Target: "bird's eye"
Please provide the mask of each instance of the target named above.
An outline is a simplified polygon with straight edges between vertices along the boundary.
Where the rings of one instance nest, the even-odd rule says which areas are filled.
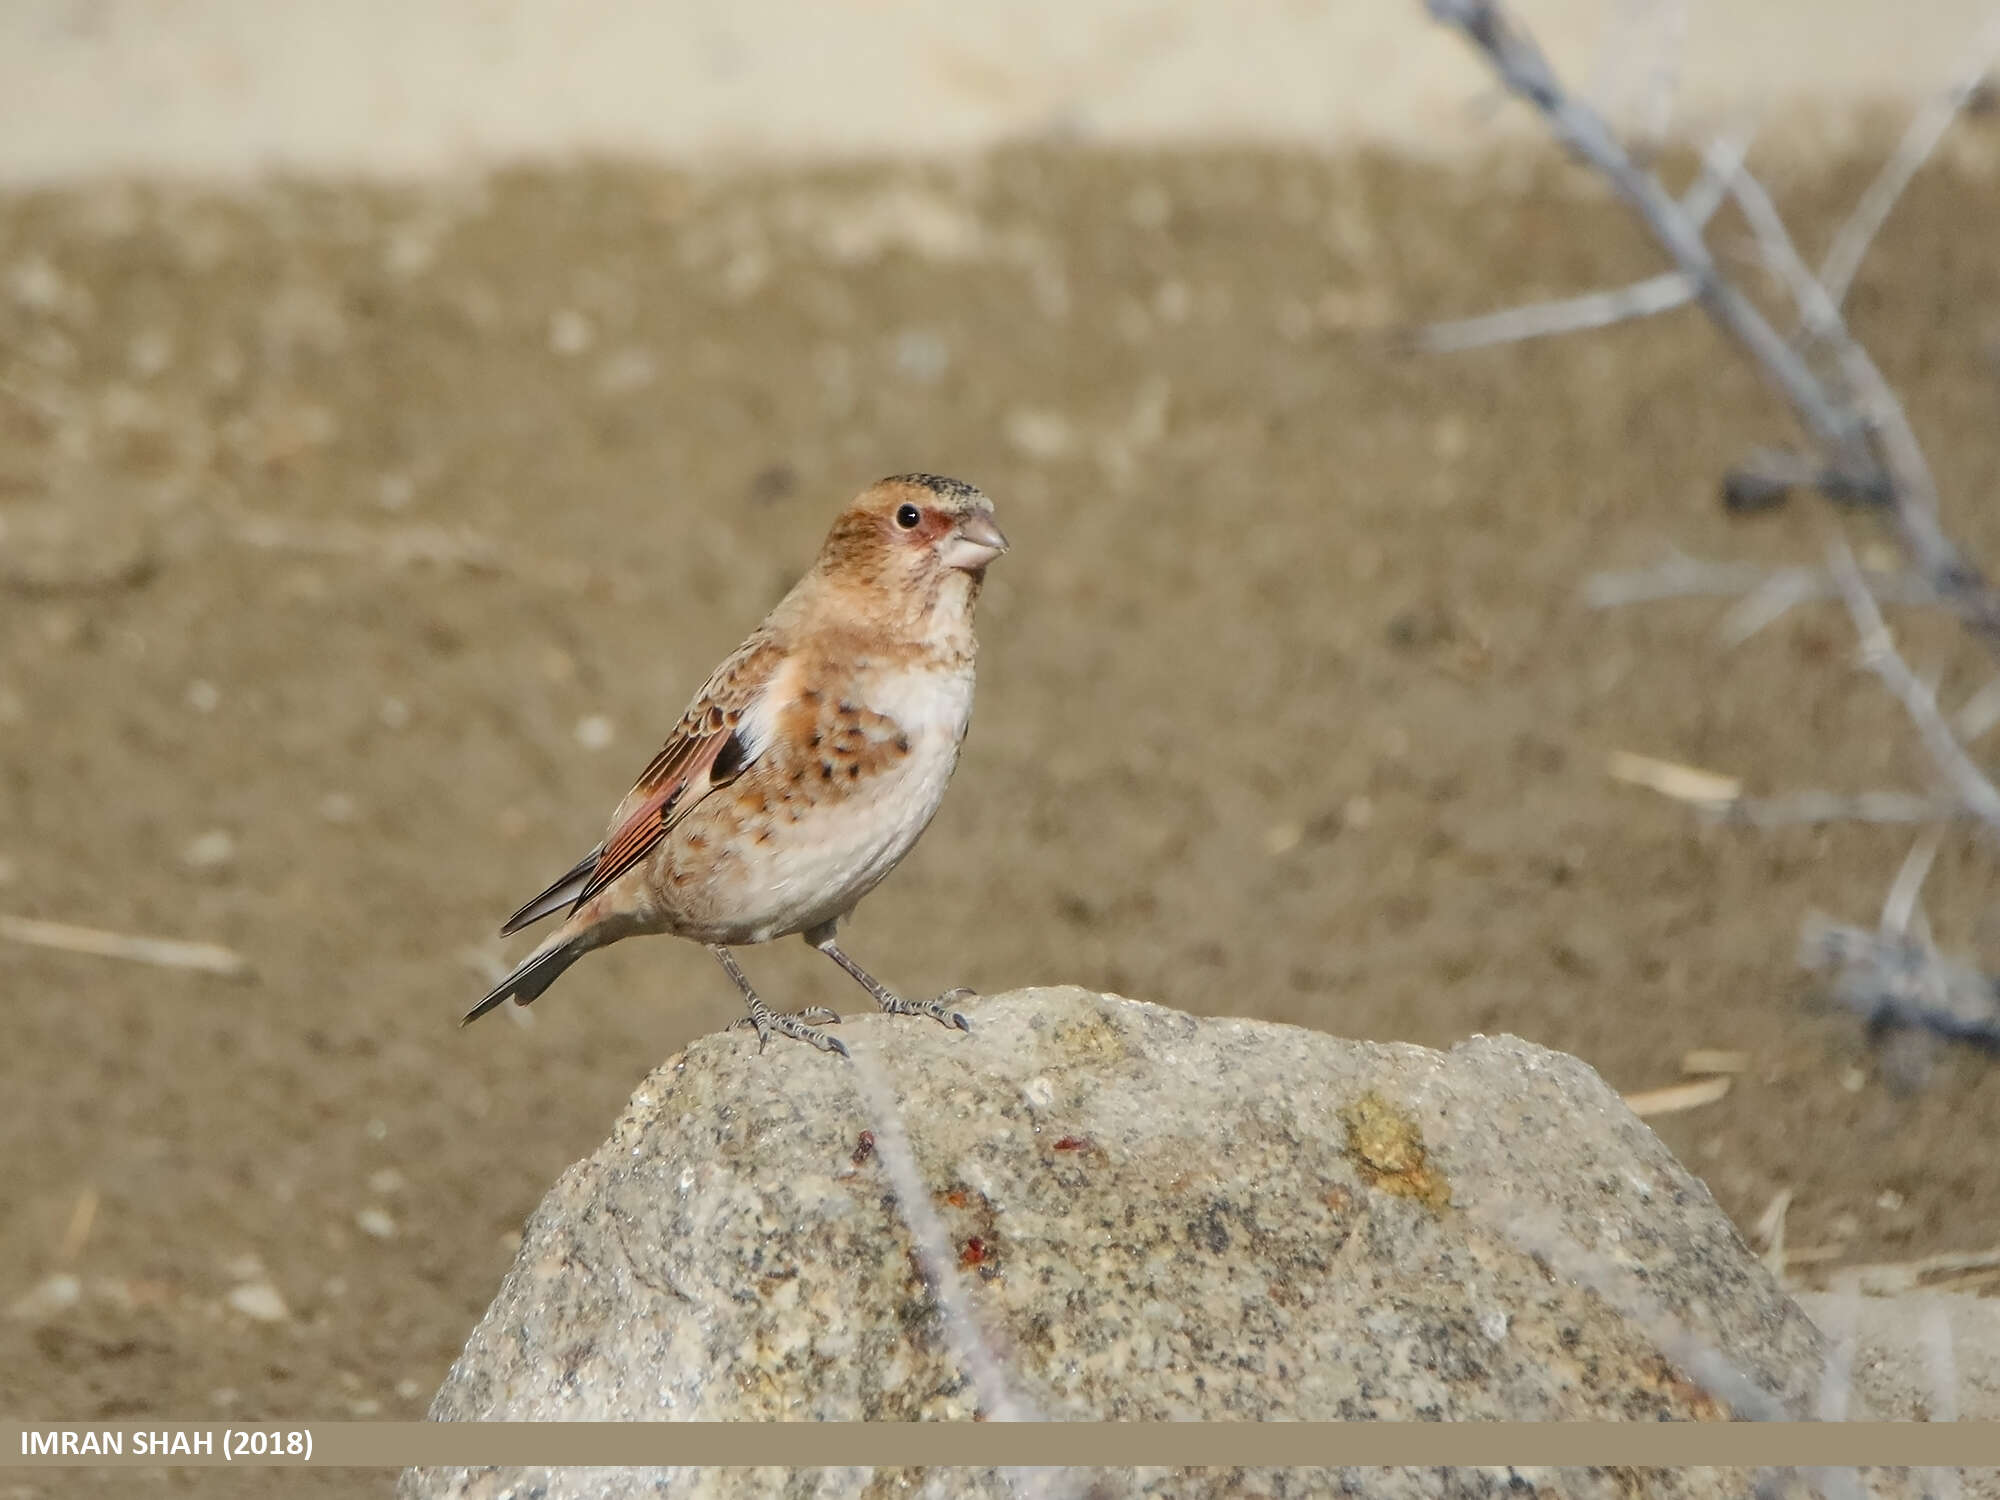
[[[906,530],[916,528],[921,518],[921,512],[915,504],[904,503],[896,510],[894,520],[899,527]]]

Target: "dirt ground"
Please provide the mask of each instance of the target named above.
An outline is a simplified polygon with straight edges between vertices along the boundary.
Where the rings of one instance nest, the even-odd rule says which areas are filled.
[[[5,1029],[0,1305],[73,1274],[77,1301],[0,1321],[0,1410],[52,1416],[417,1417],[500,1279],[522,1220],[562,1168],[597,1145],[641,1075],[738,1005],[704,953],[673,942],[628,943],[581,966],[518,1024],[453,1025],[500,961],[497,920],[583,850],[701,677],[790,582],[847,494],[887,471],[935,469],[985,486],[1014,544],[983,599],[980,702],[966,756],[939,822],[854,923],[852,951],[908,991],[1072,981],[1184,1007],[1435,1045],[1501,1030],[1581,1054],[1624,1091],[1674,1083],[1690,1048],[1749,1054],[1727,1098],[1656,1124],[1747,1230],[1782,1189],[1802,1269],[2000,1243],[2000,1177],[1974,1143],[2000,1128],[1994,1060],[1965,1047],[1878,1048],[1794,968],[1805,913],[1872,922],[1910,830],[1705,828],[1681,805],[1606,777],[1607,752],[1631,750],[1742,777],[1754,792],[1925,786],[1926,760],[1831,604],[1802,607],[1733,651],[1715,642],[1721,600],[1590,609],[1583,580],[1682,550],[1707,559],[1814,559],[1833,523],[1812,498],[1750,521],[1721,513],[1719,474],[1789,425],[1695,312],[1571,340],[1446,358],[1408,353],[1401,326],[1652,273],[1658,263],[1589,179],[1544,154],[1429,167],[1368,155],[1030,152],[966,166],[797,171],[713,178],[610,164],[414,190],[276,183],[238,196],[105,185],[0,200],[0,913],[229,944],[255,966],[241,981],[0,943]],[[2000,123],[1969,120],[1900,209],[1854,294],[1855,321],[1907,398],[1966,543],[1999,564]],[[1954,834],[1926,893],[1944,946],[1995,959],[1990,852]],[[1831,167],[1769,166],[1811,252],[1872,170],[1873,150]],[[768,995],[853,1008],[861,997],[799,943],[746,955]],[[1942,622],[1907,617],[1902,639],[1957,704],[1987,671]],[[382,1477],[326,1472],[315,1491],[380,1494]],[[148,1488],[234,1493],[187,1471]]]

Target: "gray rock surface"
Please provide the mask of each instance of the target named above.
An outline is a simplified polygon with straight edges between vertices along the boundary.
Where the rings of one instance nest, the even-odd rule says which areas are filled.
[[[1855,1396],[1882,1420],[2000,1422],[2000,1300],[1955,1293],[1918,1291],[1891,1297],[1855,1296],[1829,1292],[1804,1292],[1796,1299],[1830,1339],[1852,1342],[1848,1361]],[[2000,1474],[1990,1474],[1971,1492],[2000,1496]]]
[[[1584,1063],[1510,1038],[1476,1038],[1447,1052],[1355,1042],[1272,1023],[1206,1018],[1072,988],[1027,990],[974,1003],[970,1038],[903,1019],[856,1017],[843,1033],[888,1075],[974,1311],[1017,1394],[1051,1419],[1713,1419],[1738,1414],[1810,1414],[1826,1351],[1820,1332],[1770,1278],[1702,1187]],[[434,1420],[968,1419],[979,1404],[916,1261],[849,1065],[733,1031],[702,1039],[645,1080],[607,1143],[564,1175],[529,1221],[517,1261],[434,1402]],[[1092,1494],[1498,1494],[1739,1494],[1751,1488],[1741,1472],[1273,1471],[1099,1474]],[[961,1470],[943,1491],[912,1471],[836,1473],[666,1470],[412,1470],[405,1497],[639,1494],[1008,1494],[1004,1474]]]

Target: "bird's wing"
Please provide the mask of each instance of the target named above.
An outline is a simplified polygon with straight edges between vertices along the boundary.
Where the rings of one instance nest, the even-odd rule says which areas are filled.
[[[601,843],[545,889],[516,910],[501,927],[501,936],[509,936],[574,902],[585,885],[604,851]]]
[[[705,796],[739,777],[763,752],[771,737],[766,727],[775,716],[760,712],[786,657],[774,644],[754,637],[711,678],[614,814],[613,827],[577,889],[571,909],[582,905],[644,859]],[[574,871],[561,885],[573,884]]]

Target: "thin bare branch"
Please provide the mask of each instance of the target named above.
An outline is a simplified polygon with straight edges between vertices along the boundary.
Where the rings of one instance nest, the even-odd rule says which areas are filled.
[[[1657,315],[1686,305],[1695,299],[1696,282],[1682,271],[1670,271],[1623,286],[1572,297],[1537,302],[1474,317],[1431,323],[1416,333],[1415,345],[1426,352],[1446,353],[1589,330]],[[1697,228],[1705,225],[1728,194],[1729,171],[1718,165],[1740,160],[1747,147],[1747,136],[1726,146],[1716,162],[1705,160],[1697,177],[1680,200],[1680,209]]]
[[[1959,1419],[1959,1382],[1950,1320],[1943,1305],[1934,1301],[1921,1315],[1919,1337],[1923,1345],[1924,1359],[1931,1394],[1929,1417],[1934,1421],[1951,1422]]]
[[[1746,602],[1767,594],[1784,595],[1796,603],[1841,597],[1839,586],[1827,569],[1795,565],[1773,568],[1751,563],[1708,562],[1676,551],[1649,568],[1595,573],[1585,581],[1584,598],[1592,608],[1609,608],[1682,597],[1743,598]],[[1863,573],[1868,589],[1880,601],[1910,605],[1935,605],[1943,602],[1927,581],[1913,574],[1868,570]],[[1733,615],[1720,631],[1732,645],[1752,632],[1740,631]]]
[[[1848,795],[1814,790],[1767,798],[1740,798],[1711,810],[1718,821],[1761,828],[1842,823],[1909,825],[1946,821],[1969,816],[1964,810],[1938,798],[1894,791],[1874,791]]]
[[[1901,542],[1914,564],[1992,650],[2000,650],[2000,597],[1943,532],[1937,517],[1936,492],[1927,465],[1899,404],[1871,360],[1846,331],[1837,306],[1800,260],[1760,184],[1739,166],[1728,172],[1732,194],[1751,220],[1767,253],[1798,299],[1806,329],[1836,354],[1843,391],[1823,380],[1804,356],[1723,273],[1697,226],[1651,172],[1634,161],[1598,113],[1566,91],[1536,44],[1496,0],[1425,0],[1431,17],[1457,30],[1487,58],[1506,88],[1539,109],[1560,141],[1602,174],[1613,190],[1635,211],[1680,273],[1691,279],[1698,302],[1781,392],[1807,430],[1827,450],[1827,469],[1860,494],[1885,481],[1889,508]],[[1727,166],[1712,149],[1707,160],[1719,169]]]
[[[1786,285],[1798,308],[1804,330],[1830,348],[1872,434],[1880,446],[1895,487],[1895,510],[1915,559],[1927,574],[1962,565],[1953,546],[1936,531],[1937,492],[1930,470],[1901,405],[1870,356],[1851,335],[1836,304],[1799,255],[1782,218],[1761,182],[1739,162],[1729,177],[1730,191],[1756,236],[1767,267]]]
[[[1869,248],[1897,201],[2000,59],[2000,10],[1995,10],[1971,44],[1971,60],[1953,85],[1920,108],[1909,124],[1896,149],[1840,228],[1821,264],[1817,278],[1835,307],[1841,307]]]
[[[1694,300],[1695,283],[1681,272],[1667,272],[1621,287],[1583,295],[1523,305],[1465,319],[1435,322],[1420,329],[1414,340],[1424,352],[1449,353],[1595,329],[1649,317],[1687,305]]]
[[[1845,544],[1837,542],[1831,550],[1830,564],[1861,639],[1862,663],[1878,675],[1904,706],[1936,768],[1956,799],[1993,832],[2000,833],[2000,793],[1958,742],[1937,703],[1934,693],[1913,674],[1896,649],[1880,610]]]
[[[1884,934],[1902,936],[1911,933],[1913,922],[1921,918],[1919,900],[1922,888],[1942,843],[1943,829],[1934,825],[1925,830],[1913,845],[1886,897],[1879,925]],[[1925,921],[1915,935],[1919,941],[1929,946],[1928,925]]]
[[[1667,138],[1671,126],[1689,28],[1688,0],[1651,0],[1649,7],[1664,36],[1656,37],[1649,51],[1653,62],[1647,71],[1639,133],[1649,152],[1656,151]]]
[[[1697,299],[1717,322],[1775,382],[1812,433],[1835,453],[1851,459],[1857,472],[1871,468],[1869,434],[1855,412],[1824,384],[1787,340],[1723,274],[1697,226],[1652,173],[1636,164],[1597,112],[1567,93],[1533,39],[1493,0],[1425,0],[1432,18],[1459,31],[1486,56],[1505,86],[1540,110],[1561,142],[1601,172],[1617,194],[1635,210],[1678,269],[1694,283]]]
[[[982,1415],[988,1421],[1039,1421],[1037,1409],[1013,1392],[1001,1360],[985,1336],[959,1276],[949,1237],[937,1216],[908,1139],[892,1087],[868,1049],[857,1045],[851,1052],[851,1071],[871,1123],[878,1155],[901,1210],[918,1263],[937,1303],[943,1332],[973,1385]]]
[[[1691,1331],[1659,1303],[1647,1288],[1609,1257],[1589,1250],[1549,1219],[1519,1212],[1519,1205],[1509,1205],[1511,1213],[1487,1212],[1481,1216],[1521,1250],[1542,1260],[1558,1275],[1590,1289],[1649,1339],[1656,1348],[1740,1420],[1785,1421],[1792,1416],[1778,1397],[1761,1387],[1716,1347]]]
[[[1972,695],[1953,717],[1953,725],[1961,740],[1967,742],[1978,740],[2000,722],[2000,677],[1988,682]]]
[[[1859,1318],[1859,1294],[1849,1281],[1836,1293],[1831,1307],[1821,1316],[1820,1325],[1826,1337],[1825,1363],[1820,1381],[1814,1418],[1825,1423],[1848,1420],[1852,1385],[1852,1368]]]

